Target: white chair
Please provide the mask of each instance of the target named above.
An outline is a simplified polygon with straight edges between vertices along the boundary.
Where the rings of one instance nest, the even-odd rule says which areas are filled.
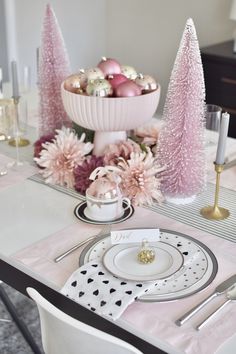
[[[46,354],[143,354],[143,353],[131,345],[115,337],[83,323],[71,317],[60,310],[53,305],[44,298],[33,288],[26,288],[29,295],[37,304],[39,311],[41,324],[42,340],[44,350]]]

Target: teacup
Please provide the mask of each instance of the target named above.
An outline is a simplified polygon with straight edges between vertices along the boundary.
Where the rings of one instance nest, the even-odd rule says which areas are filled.
[[[122,195],[119,195],[113,198],[105,199],[97,198],[92,196],[87,193],[86,194],[86,198],[87,206],[84,211],[85,216],[89,218],[90,219],[100,221],[111,221],[119,218],[123,216],[125,210],[126,210],[130,207],[131,203],[129,199],[125,197],[122,197]],[[126,205],[124,207],[124,201]]]

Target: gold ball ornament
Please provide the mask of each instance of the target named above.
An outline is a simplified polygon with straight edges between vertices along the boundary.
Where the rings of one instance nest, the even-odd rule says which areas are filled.
[[[86,88],[86,93],[90,96],[103,97],[107,97],[112,95],[113,91],[112,87],[108,80],[104,79],[97,79],[93,81],[91,81],[89,82]]]
[[[153,262],[155,258],[155,252],[152,247],[149,246],[147,240],[143,240],[141,249],[138,253],[137,257],[139,262],[143,264],[149,264]]]
[[[137,84],[141,87],[142,91],[142,93],[148,93],[153,91],[157,89],[157,83],[155,79],[152,76],[148,75],[138,74],[137,78],[135,80],[136,84]]]
[[[64,82],[64,88],[68,91],[74,93],[78,93],[76,94],[82,93],[85,88],[87,83],[87,79],[84,73],[78,72],[80,73],[73,74],[66,78]]]

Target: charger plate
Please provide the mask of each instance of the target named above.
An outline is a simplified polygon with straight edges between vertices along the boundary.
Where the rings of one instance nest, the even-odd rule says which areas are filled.
[[[172,275],[163,279],[158,280],[158,285],[153,292],[146,294],[139,298],[140,301],[151,302],[156,301],[160,302],[165,301],[175,300],[189,296],[198,292],[204,289],[212,282],[216,275],[218,270],[218,263],[213,253],[209,248],[199,241],[191,237],[178,232],[162,229],[160,231],[160,242],[170,245],[183,254],[183,265]],[[110,239],[110,235],[104,235],[97,238],[86,246],[80,255],[79,264],[81,266],[89,261],[96,260],[102,260],[105,253],[108,250],[112,247]]]

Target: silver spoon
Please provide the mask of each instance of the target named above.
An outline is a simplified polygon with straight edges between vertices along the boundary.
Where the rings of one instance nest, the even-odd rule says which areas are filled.
[[[218,313],[230,302],[232,301],[236,301],[236,291],[231,291],[226,294],[226,301],[222,304],[208,316],[199,324],[196,327],[197,330],[199,330],[206,324]]]

